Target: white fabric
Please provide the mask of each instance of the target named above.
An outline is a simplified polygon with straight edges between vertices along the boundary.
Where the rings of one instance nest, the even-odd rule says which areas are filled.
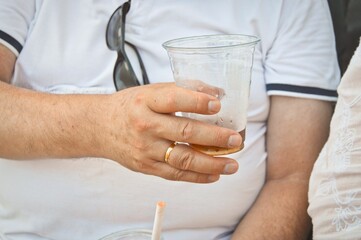
[[[338,90],[339,96],[331,124],[330,136],[314,166],[310,181],[309,200],[310,204],[308,210],[313,222],[313,235],[315,240],[337,240],[341,239],[354,240],[361,239],[361,160],[361,54],[361,43],[353,57],[342,79]]]
[[[276,94],[333,100],[339,77],[332,28],[326,0],[282,0],[275,1],[249,0],[132,0],[131,9],[127,16],[126,39],[137,46],[144,61],[151,82],[163,82],[174,81],[166,52],[161,45],[166,40],[185,36],[220,33],[240,33],[260,36],[261,42],[256,48],[248,117],[246,149],[232,156],[239,161],[240,168],[237,174],[222,177],[218,183],[202,185],[170,181],[129,171],[113,161],[93,158],[16,161],[0,159],[0,229],[9,239],[97,239],[107,234],[127,228],[152,228],[156,201],[161,200],[168,202],[164,220],[164,236],[166,240],[192,240],[211,239],[220,234],[232,231],[255,200],[264,183],[266,154],[265,145],[266,120],[269,112],[269,95]],[[110,93],[114,91],[112,76],[116,53],[108,50],[105,41],[106,25],[112,12],[124,1],[74,0],[26,0],[0,0],[0,30],[10,35],[24,46],[18,58],[12,84],[23,87],[53,93]],[[129,51],[132,63],[140,77],[138,64],[134,54]],[[311,88],[317,91],[321,89],[331,94],[306,93]],[[289,86],[296,86],[296,91],[277,89]],[[267,93],[265,84],[277,84]],[[299,86],[306,87],[306,92],[297,92]]]

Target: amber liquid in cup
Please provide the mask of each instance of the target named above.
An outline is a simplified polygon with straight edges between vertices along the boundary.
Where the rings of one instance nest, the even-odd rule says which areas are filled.
[[[208,155],[215,156],[231,154],[239,151],[243,149],[244,147],[244,143],[242,143],[242,145],[238,147],[234,148],[224,148],[211,146],[207,146],[194,144],[190,144],[190,148],[191,147],[196,150],[206,154]],[[244,142],[245,138],[245,129],[239,132],[239,133],[242,137]]]

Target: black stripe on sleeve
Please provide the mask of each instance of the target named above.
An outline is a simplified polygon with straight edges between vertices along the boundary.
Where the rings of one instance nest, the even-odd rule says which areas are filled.
[[[8,43],[15,48],[18,52],[19,53],[20,53],[23,47],[17,40],[8,34],[0,30],[0,38],[7,42]]]
[[[267,84],[266,87],[267,91],[283,91],[300,93],[318,95],[332,97],[337,97],[338,95],[336,90],[329,90],[320,88],[312,87],[298,86],[294,85],[282,84]]]

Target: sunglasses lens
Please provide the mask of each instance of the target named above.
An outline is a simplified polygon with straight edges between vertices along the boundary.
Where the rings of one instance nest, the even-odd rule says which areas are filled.
[[[122,38],[121,32],[122,18],[122,7],[120,7],[114,12],[109,21],[107,26],[106,33],[106,40],[108,48],[112,50],[119,50],[121,46]]]
[[[117,91],[130,87],[139,86],[140,84],[131,66],[125,51],[124,47],[125,41],[124,37],[125,25],[125,17],[130,8],[130,1],[126,2],[117,9],[115,11],[112,15],[108,23],[106,31],[106,42],[109,49],[113,50],[118,52],[118,59],[117,59],[113,74],[114,83]],[[137,53],[138,59],[140,55]],[[141,58],[140,61],[142,66]]]
[[[116,66],[114,70],[114,82],[117,90],[120,90],[131,87],[138,86],[140,85],[134,74],[131,74],[131,72],[129,64],[125,61],[120,61]]]

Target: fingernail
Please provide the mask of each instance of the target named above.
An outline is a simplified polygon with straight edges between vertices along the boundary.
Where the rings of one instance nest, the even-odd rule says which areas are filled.
[[[238,168],[238,164],[234,163],[230,163],[226,164],[226,165],[223,172],[225,174],[232,174],[236,172],[237,172]]]
[[[219,111],[219,101],[210,101],[208,104],[208,111],[211,113],[215,113]]]
[[[228,146],[231,147],[237,147],[241,145],[242,143],[242,138],[239,134],[235,134],[235,135],[230,136],[228,142]]]

